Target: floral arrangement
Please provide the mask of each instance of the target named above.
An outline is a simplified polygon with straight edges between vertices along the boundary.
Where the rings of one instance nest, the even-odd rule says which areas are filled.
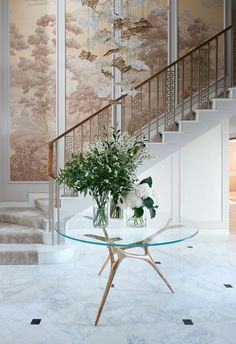
[[[145,218],[143,217],[144,213],[144,208],[148,209],[150,213],[150,217],[153,218],[156,216],[156,208],[159,206],[155,204],[155,200],[156,196],[152,189],[152,179],[153,178],[149,177],[144,179],[138,184],[134,185],[132,190],[123,197],[121,199],[122,206],[131,208],[133,211],[133,215],[127,220],[127,224],[133,226],[141,226],[145,225]]]
[[[86,196],[87,193],[93,196],[98,206],[98,211],[94,218],[96,218],[94,225],[103,226],[107,224],[107,217],[105,213],[105,209],[110,195],[112,196],[112,200],[115,212],[120,209],[118,203],[119,199],[133,189],[133,185],[137,181],[136,172],[137,167],[146,159],[151,157],[145,145],[145,138],[132,137],[126,132],[122,133],[116,128],[112,128],[112,136],[103,141],[97,139],[94,144],[89,144],[87,154],[74,154],[70,160],[65,163],[65,168],[61,170],[57,179],[59,183],[65,185],[75,192],[82,192]]]

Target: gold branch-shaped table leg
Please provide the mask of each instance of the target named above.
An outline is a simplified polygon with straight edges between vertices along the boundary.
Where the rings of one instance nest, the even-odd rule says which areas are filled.
[[[102,266],[99,272],[99,276],[109,262],[110,260],[111,266],[109,276],[99,309],[96,318],[95,325],[97,325],[99,321],[102,312],[108,295],[110,289],[115,275],[117,271],[120,264],[124,258],[131,258],[140,259],[145,261],[150,264],[167,286],[173,294],[175,292],[158,267],[156,265],[152,257],[149,252],[148,247],[144,246],[146,247],[143,247],[144,251],[144,254],[135,254],[126,252],[126,248],[116,247],[108,247],[109,254]],[[115,255],[117,256],[115,259]]]

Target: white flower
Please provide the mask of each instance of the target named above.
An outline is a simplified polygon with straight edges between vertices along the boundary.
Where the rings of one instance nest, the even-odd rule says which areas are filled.
[[[135,188],[136,193],[137,197],[139,197],[145,199],[149,197],[151,197],[152,199],[153,194],[152,190],[148,184],[147,183],[143,183],[143,184],[136,185]]]
[[[142,206],[142,199],[138,197],[135,191],[136,190],[132,190],[125,196],[127,197],[122,198],[123,202],[124,205],[133,209],[134,208],[138,208]]]

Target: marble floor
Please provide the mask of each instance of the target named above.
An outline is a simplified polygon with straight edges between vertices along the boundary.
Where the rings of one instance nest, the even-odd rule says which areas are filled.
[[[91,245],[78,244],[74,260],[63,264],[28,266],[0,266],[0,344],[144,344],[236,344],[236,237],[216,234],[200,234],[194,238],[183,243],[150,249],[154,257],[160,263],[159,267],[175,289],[175,294],[171,293],[150,267],[142,261],[124,261],[120,267],[99,324],[97,328],[93,325],[108,273],[107,268],[101,277],[97,277],[97,272],[106,254],[104,248]],[[183,319],[192,320],[193,325],[185,325]],[[39,324],[31,324],[32,319],[41,319]]]

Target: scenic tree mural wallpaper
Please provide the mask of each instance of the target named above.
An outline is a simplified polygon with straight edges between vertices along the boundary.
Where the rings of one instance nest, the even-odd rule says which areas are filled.
[[[224,5],[224,0],[205,0],[195,1],[183,0],[179,0],[178,17],[178,50],[179,57],[192,49],[223,29],[224,23],[223,19]]]
[[[106,47],[103,41],[112,34],[112,24],[108,16],[109,11],[113,12],[112,5],[112,1],[93,1],[94,6],[90,7],[85,1],[75,0],[68,0],[66,3],[66,90],[66,127],[69,128],[98,110],[103,106],[107,104],[108,99],[111,99],[111,68],[107,58],[103,56],[106,52]],[[72,29],[76,26],[76,30]]]
[[[55,98],[56,80],[55,27],[56,1],[40,1],[26,0],[22,1],[16,0],[10,0],[10,7],[10,105],[10,126],[11,130],[10,139],[10,181],[42,181],[47,180],[47,142],[56,135],[55,126]]]
[[[112,103],[112,87],[114,83],[121,88],[121,93],[128,93],[131,97],[135,96],[134,86],[166,66],[168,58],[168,0],[123,0],[120,14],[115,12],[113,0],[66,0],[66,114],[65,123],[67,129],[81,121],[108,103]],[[56,135],[56,0],[9,0],[10,16],[10,142],[10,181],[47,181],[47,142]],[[223,0],[201,0],[197,1],[179,0],[178,16],[178,55],[182,55],[223,28]],[[116,83],[114,76],[114,71],[120,72],[122,76],[122,81]],[[151,115],[144,112],[143,117]],[[186,85],[186,95],[188,90]]]

